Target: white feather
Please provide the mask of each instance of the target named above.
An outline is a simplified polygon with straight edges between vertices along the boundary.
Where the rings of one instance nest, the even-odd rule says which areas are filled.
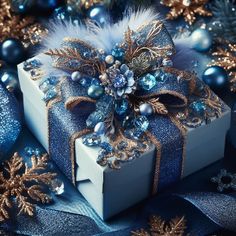
[[[116,43],[122,42],[124,38],[124,33],[127,31],[128,27],[132,30],[136,30],[143,25],[157,19],[158,15],[153,9],[141,9],[137,11],[131,10],[126,11],[125,15],[122,20],[121,20],[115,24],[111,23],[107,25],[103,28],[93,25],[93,27],[87,27],[81,24],[75,27],[72,22],[68,22],[64,23],[60,22],[51,22],[49,29],[50,34],[44,41],[42,45],[41,53],[40,58],[43,64],[43,69],[49,74],[54,73],[58,73],[58,70],[52,67],[52,61],[50,57],[43,54],[46,50],[60,48],[64,38],[67,37],[73,38],[77,38],[90,44],[94,47],[99,49],[103,49],[108,52],[112,49]]]

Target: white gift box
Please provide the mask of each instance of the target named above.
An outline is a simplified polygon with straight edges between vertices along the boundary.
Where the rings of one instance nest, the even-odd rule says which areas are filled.
[[[77,138],[75,146],[76,162],[77,166],[76,177],[76,182],[78,189],[96,211],[101,218],[105,220],[146,198],[150,195],[152,186],[155,157],[154,153],[155,151],[154,145],[149,151],[133,161],[122,164],[121,170],[114,170],[107,167],[102,167],[96,163],[96,158],[98,154],[99,148],[89,148],[82,144],[82,138]],[[225,141],[225,137],[230,125],[230,109],[225,105],[225,110],[221,117],[213,120],[211,123],[192,129],[188,129],[186,141],[186,156],[184,165],[183,176],[185,177],[218,160],[224,156]],[[23,69],[23,63],[18,66],[19,79],[24,98],[24,112],[27,125],[46,150],[48,150],[48,132],[47,109],[45,102],[42,99],[44,95],[39,88],[40,80],[32,80],[29,73]]]

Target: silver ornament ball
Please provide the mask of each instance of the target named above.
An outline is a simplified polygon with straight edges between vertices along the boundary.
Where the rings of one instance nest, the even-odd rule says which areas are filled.
[[[203,29],[199,28],[195,30],[194,30],[191,35],[190,40],[191,38],[191,47],[197,51],[199,52],[203,52],[207,51],[211,48],[212,44],[212,37],[208,30],[207,29]]]

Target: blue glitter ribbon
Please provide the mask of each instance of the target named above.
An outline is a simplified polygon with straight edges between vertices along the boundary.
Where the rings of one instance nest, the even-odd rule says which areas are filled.
[[[19,105],[13,94],[7,91],[3,84],[0,83],[0,156],[4,156],[11,148],[15,142],[21,130],[21,117],[20,112]]]

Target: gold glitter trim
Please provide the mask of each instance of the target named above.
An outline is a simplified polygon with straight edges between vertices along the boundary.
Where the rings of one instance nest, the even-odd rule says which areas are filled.
[[[184,172],[184,168],[186,157],[186,151],[187,135],[187,130],[180,122],[176,117],[172,116],[170,116],[171,121],[175,124],[175,125],[181,132],[183,139],[183,147],[182,162],[181,177],[182,179],[183,177]]]
[[[95,103],[97,102],[95,100],[88,97],[78,96],[76,97],[71,97],[68,99],[67,100],[65,103],[65,107],[67,110],[71,110],[82,102],[86,102]]]
[[[149,138],[156,147],[156,160],[154,173],[153,184],[152,191],[152,195],[156,194],[158,189],[159,178],[160,168],[161,152],[162,146],[160,142],[160,141],[157,140],[150,132],[146,132],[147,137]]]

